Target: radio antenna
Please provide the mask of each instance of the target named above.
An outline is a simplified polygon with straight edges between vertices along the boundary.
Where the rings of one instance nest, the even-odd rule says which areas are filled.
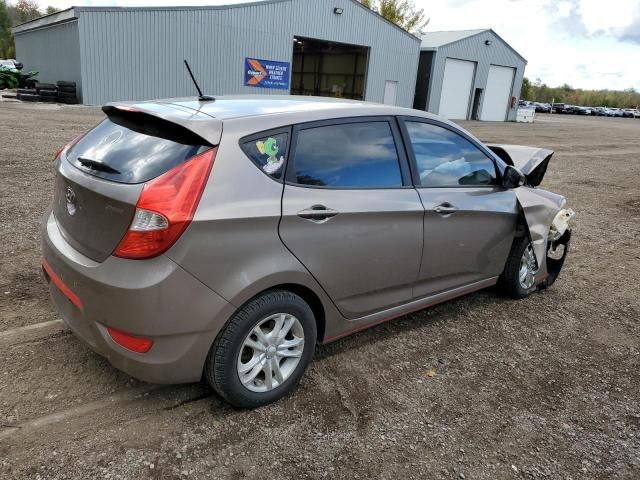
[[[208,95],[204,95],[201,90],[196,80],[188,63],[186,59],[183,59],[184,63],[196,89],[198,93],[198,100],[201,101],[215,101],[215,97]]]

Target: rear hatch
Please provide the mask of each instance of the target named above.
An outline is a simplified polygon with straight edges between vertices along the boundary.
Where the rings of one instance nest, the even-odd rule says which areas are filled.
[[[62,235],[69,244],[87,257],[100,262],[106,259],[116,248],[127,231],[134,215],[137,202],[146,182],[161,175],[219,142],[220,129],[216,127],[216,120],[204,114],[167,105],[141,104],[140,106],[122,105],[111,105],[104,108],[107,118],[62,152],[57,161],[54,200],[54,214]],[[195,126],[199,133],[184,125]]]

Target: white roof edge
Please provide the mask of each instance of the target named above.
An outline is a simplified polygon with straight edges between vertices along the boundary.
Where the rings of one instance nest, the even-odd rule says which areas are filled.
[[[36,29],[50,26],[61,23],[72,21],[77,19],[77,7],[70,7],[70,8],[32,20],[28,22],[15,26],[12,30],[14,34],[17,34]]]
[[[491,28],[481,28],[483,29],[452,31],[446,31],[428,32],[422,36],[420,51],[436,51],[440,48],[487,32],[491,33],[526,64],[529,62],[526,59],[497,33]],[[435,44],[429,45],[425,45],[425,41],[424,37],[431,34],[441,34],[438,39],[443,41],[440,43],[432,42]]]
[[[421,36],[421,49],[435,49],[476,35],[491,30],[490,28],[483,28],[481,29],[458,30],[450,31],[439,31],[427,32]]]

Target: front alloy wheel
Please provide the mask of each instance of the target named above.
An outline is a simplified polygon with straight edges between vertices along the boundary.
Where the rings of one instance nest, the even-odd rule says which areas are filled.
[[[504,270],[499,280],[499,286],[504,293],[513,298],[519,299],[524,298],[531,294],[537,288],[536,279],[539,269],[532,243],[528,236],[523,236],[515,238],[510,252],[507,259]]]
[[[525,290],[531,289],[535,283],[535,277],[538,272],[538,268],[531,242],[530,241],[525,248],[520,261],[519,278],[520,286]]]

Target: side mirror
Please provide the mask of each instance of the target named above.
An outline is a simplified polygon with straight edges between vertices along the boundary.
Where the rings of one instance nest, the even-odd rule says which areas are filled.
[[[505,169],[502,178],[502,186],[507,189],[516,188],[522,186],[526,184],[526,178],[524,174],[519,170],[513,166],[509,165]]]
[[[23,64],[20,62],[15,62],[14,64],[16,69],[18,70],[22,70],[23,68]]]

